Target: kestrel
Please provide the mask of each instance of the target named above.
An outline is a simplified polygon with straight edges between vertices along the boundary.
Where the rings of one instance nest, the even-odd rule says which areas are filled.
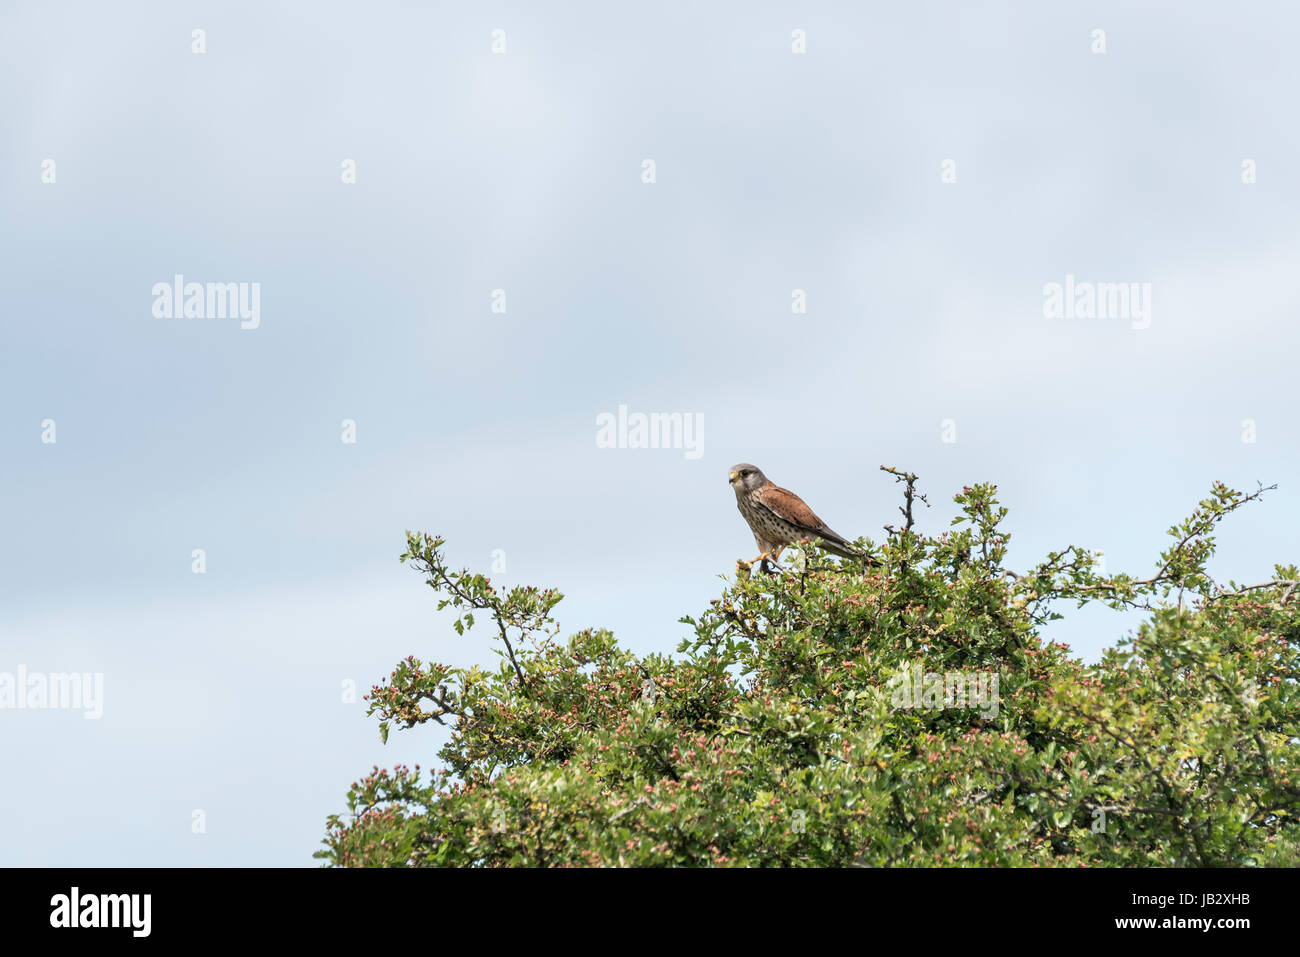
[[[760,553],[753,562],[776,561],[784,548],[805,538],[816,541],[827,551],[842,557],[860,559],[862,555],[851,547],[846,539],[828,527],[798,495],[773,483],[754,465],[743,463],[731,467],[729,481],[735,493],[738,507],[753,532]]]

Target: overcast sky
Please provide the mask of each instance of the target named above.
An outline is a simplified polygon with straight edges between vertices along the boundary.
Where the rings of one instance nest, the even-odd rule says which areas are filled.
[[[6,3],[0,13],[0,498],[0,671],[103,673],[102,718],[70,710],[0,709],[0,864],[311,865],[327,814],[342,811],[347,785],[375,764],[431,764],[440,737],[425,728],[380,740],[359,696],[408,653],[458,664],[492,660],[487,632],[457,639],[414,572],[398,563],[406,528],[445,534],[451,560],[487,570],[501,549],[505,582],[558,586],[564,632],[605,625],[637,652],[670,651],[753,543],[725,480],[732,462],[755,462],[845,535],[881,537],[900,500],[881,463],[916,471],[933,504],[921,528],[946,529],[961,485],[992,480],[1009,510],[1013,568],[1072,542],[1105,551],[1108,570],[1150,574],[1165,534],[1216,481],[1281,487],[1224,526],[1215,574],[1253,582],[1300,558],[1300,417],[1296,417],[1300,240],[1297,11],[1286,3],[804,4],[748,2],[707,4]],[[154,288],[181,274],[186,282],[259,284],[256,329],[235,318],[157,318]],[[685,414],[702,426],[695,449],[599,448],[597,418],[627,412]],[[1134,316],[1050,318],[1045,286],[1137,283]],[[1047,631],[1092,661],[1136,620],[1095,609]]]

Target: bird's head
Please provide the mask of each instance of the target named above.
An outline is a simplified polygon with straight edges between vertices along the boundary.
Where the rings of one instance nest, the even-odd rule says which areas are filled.
[[[729,472],[729,484],[738,494],[742,491],[752,491],[766,485],[768,480],[759,468],[746,462],[732,466]]]

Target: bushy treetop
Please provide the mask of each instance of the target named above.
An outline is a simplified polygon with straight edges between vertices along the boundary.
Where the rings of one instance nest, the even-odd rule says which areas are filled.
[[[563,639],[553,614],[561,593],[532,587],[499,588],[483,575],[448,566],[441,537],[408,532],[405,555],[456,618],[457,633],[487,628],[501,661],[495,668],[454,668],[408,656],[368,697],[382,734],[434,722],[452,729],[435,771],[377,768],[351,786],[346,817],[331,816],[320,858],[334,866],[672,865],[863,866],[931,865],[1212,866],[1300,864],[1300,664],[1300,601],[1294,564],[1257,585],[1216,584],[1206,572],[1218,521],[1268,490],[1244,494],[1218,483],[1187,519],[1169,530],[1171,541],[1148,577],[1103,573],[1090,552],[1072,545],[1017,573],[1003,566],[1009,539],[994,485],[971,485],[954,497],[961,514],[943,534],[924,535],[913,518],[916,476],[888,469],[904,486],[903,523],[879,543],[856,543],[880,564],[831,560],[811,545],[781,574],[738,575],[700,616],[680,619],[692,632],[674,655],[633,655],[604,630],[584,630]],[[1090,602],[1148,612],[1139,631],[1091,665],[1040,636],[1044,624]]]

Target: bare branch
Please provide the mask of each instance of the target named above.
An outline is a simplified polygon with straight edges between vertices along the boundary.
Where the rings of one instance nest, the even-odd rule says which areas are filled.
[[[914,500],[919,500],[929,508],[930,504],[925,495],[916,493],[915,488],[918,476],[913,473],[900,471],[894,467],[886,466],[880,466],[880,470],[895,476],[896,482],[906,482],[904,494],[905,500],[905,506],[899,506],[899,510],[906,520],[903,531],[908,531],[914,526],[913,505]],[[896,534],[895,529],[890,525],[884,525],[885,530],[891,534]]]

